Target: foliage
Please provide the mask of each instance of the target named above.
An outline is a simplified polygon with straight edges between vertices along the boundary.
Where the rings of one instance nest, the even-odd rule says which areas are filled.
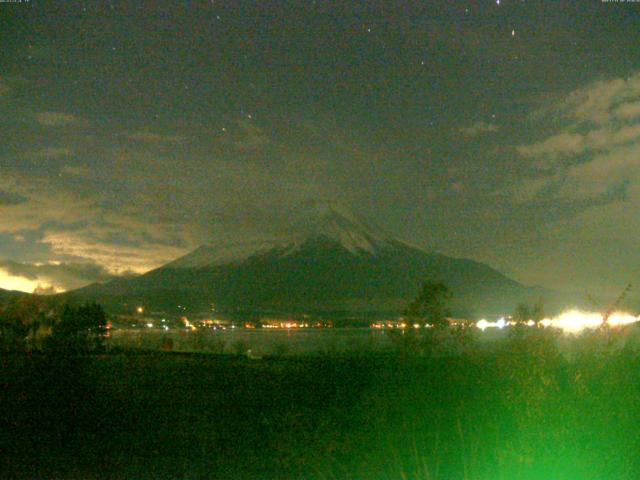
[[[420,292],[410,304],[406,311],[406,316],[412,321],[425,322],[435,328],[444,328],[448,326],[448,322],[447,318],[450,314],[449,305],[451,294],[447,286],[441,282],[428,281],[423,284]]]
[[[544,307],[541,298],[532,306],[531,311],[531,318],[537,327],[539,323],[543,320],[545,315],[544,311]]]
[[[0,342],[4,349],[24,351],[40,347],[43,336],[48,335],[55,313],[55,307],[41,298],[43,297],[24,295],[7,301],[0,305]]]
[[[528,322],[531,318],[530,311],[528,305],[524,303],[519,303],[516,308],[513,314],[513,320],[518,324],[522,324]]]
[[[541,299],[531,305],[522,302],[517,305],[512,317],[517,325],[524,324],[530,321],[534,322],[537,327],[544,318],[544,307]]]
[[[640,414],[636,406],[640,398],[640,349],[622,347],[623,336],[629,341],[634,335],[630,330],[590,331],[579,337],[563,337],[558,330],[550,328],[528,328],[522,336],[506,338],[475,354],[451,358],[412,359],[413,365],[406,358],[391,367],[367,400],[371,429],[378,434],[377,440],[368,439],[368,445],[382,445],[366,458],[368,470],[360,478],[463,479],[494,480],[520,479],[539,480],[545,478],[573,480],[639,478],[640,464],[637,455],[640,442],[636,432]],[[579,353],[566,357],[567,341]],[[635,336],[640,335],[640,330],[635,326]]]
[[[444,283],[435,281],[427,281],[423,285],[419,293],[404,312],[406,328],[398,331],[390,330],[389,337],[394,348],[402,357],[411,356],[448,357],[475,352],[477,348],[475,334],[475,330],[468,325],[462,324],[451,325],[448,318],[451,314],[449,304],[452,297],[450,290]]]
[[[431,357],[382,355],[362,356],[286,357],[257,362],[203,355],[161,355],[148,353],[96,356],[77,363],[74,358],[12,355],[0,371],[3,400],[0,423],[8,426],[0,478],[69,478],[70,467],[82,478],[100,478],[106,470],[112,478],[344,478],[452,480],[583,480],[640,478],[640,438],[637,434],[640,412],[640,325],[623,329],[593,330],[575,337],[561,336],[554,328],[526,329],[523,337],[498,339],[470,354]],[[457,334],[454,327],[437,331],[444,336]]]
[[[65,305],[59,317],[53,326],[47,346],[53,350],[71,353],[84,353],[90,351],[103,351],[107,324],[107,316],[102,307],[94,302],[76,307]]]

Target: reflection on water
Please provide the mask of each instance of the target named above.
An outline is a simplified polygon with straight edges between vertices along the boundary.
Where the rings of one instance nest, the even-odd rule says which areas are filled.
[[[365,328],[354,328],[352,329],[302,329],[280,330],[236,329],[218,330],[202,329],[194,331],[182,330],[163,331],[157,330],[123,329],[114,330],[110,341],[111,347],[125,347],[149,350],[170,350],[183,352],[232,353],[245,353],[249,350],[255,356],[270,355],[327,354],[344,352],[373,351],[383,351],[391,346],[390,332]]]
[[[192,330],[180,329],[166,330],[150,329],[113,329],[109,342],[110,348],[131,348],[145,350],[212,353],[219,354],[246,354],[251,357],[294,355],[304,355],[378,352],[393,351],[399,348],[407,348],[416,337],[404,338],[404,331],[362,328],[292,329],[288,330],[234,329],[221,330],[203,329]],[[490,328],[483,331],[474,329],[473,338],[478,341],[478,345],[488,348],[492,345],[498,345],[509,338],[509,329]],[[619,349],[624,347],[640,349],[640,323],[624,327],[615,337],[615,348]],[[576,335],[561,335],[558,330],[554,337],[562,353],[570,356],[574,354],[574,339],[596,334],[591,329]],[[454,353],[460,349],[456,345],[449,345],[448,353]],[[443,337],[438,341],[446,343],[454,338]],[[414,332],[419,338],[422,334]]]

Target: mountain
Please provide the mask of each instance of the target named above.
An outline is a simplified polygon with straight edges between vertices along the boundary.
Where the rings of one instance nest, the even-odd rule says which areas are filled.
[[[202,246],[193,252],[168,264],[162,268],[174,269],[183,268],[203,268],[241,262],[251,257],[277,252],[280,256],[292,254],[312,239],[324,238],[333,241],[354,255],[367,253],[374,254],[384,246],[390,239],[344,209],[331,203],[310,201],[287,213],[289,224],[281,235],[268,238],[237,240],[216,243]]]
[[[397,315],[416,294],[426,279],[441,280],[449,286],[454,296],[454,314],[470,316],[504,314],[512,311],[519,301],[535,299],[548,293],[541,289],[525,287],[483,264],[472,260],[453,258],[412,246],[391,237],[340,207],[327,202],[307,202],[287,215],[290,225],[279,235],[268,238],[221,242],[202,246],[191,253],[168,264],[138,277],[91,285],[75,292],[79,296],[99,301],[112,308],[131,308],[135,305],[146,305],[147,309],[171,312],[186,306],[190,312],[210,311],[213,303],[217,311],[271,314],[299,314],[303,313],[382,316]]]
[[[21,297],[29,296],[30,294],[23,292],[11,290],[0,289],[0,302],[3,302],[7,300],[12,300],[16,298]]]

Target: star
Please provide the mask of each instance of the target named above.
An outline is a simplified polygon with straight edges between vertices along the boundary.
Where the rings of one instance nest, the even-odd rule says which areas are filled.
[[[515,37],[515,33],[516,34],[514,29],[512,29],[511,34],[512,37]]]

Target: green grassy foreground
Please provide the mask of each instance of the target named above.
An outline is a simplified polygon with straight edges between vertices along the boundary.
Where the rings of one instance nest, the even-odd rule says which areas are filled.
[[[605,340],[594,334],[578,340],[570,360],[558,353],[551,335],[540,332],[524,338],[507,340],[489,351],[469,351],[462,356],[431,358],[406,354],[306,357],[250,360],[243,357],[164,353],[146,354],[126,353],[68,358],[48,355],[4,354],[1,374],[0,478],[91,478],[340,479],[472,479],[483,480],[518,479],[615,480],[640,478],[640,355],[634,349],[608,350]]]

